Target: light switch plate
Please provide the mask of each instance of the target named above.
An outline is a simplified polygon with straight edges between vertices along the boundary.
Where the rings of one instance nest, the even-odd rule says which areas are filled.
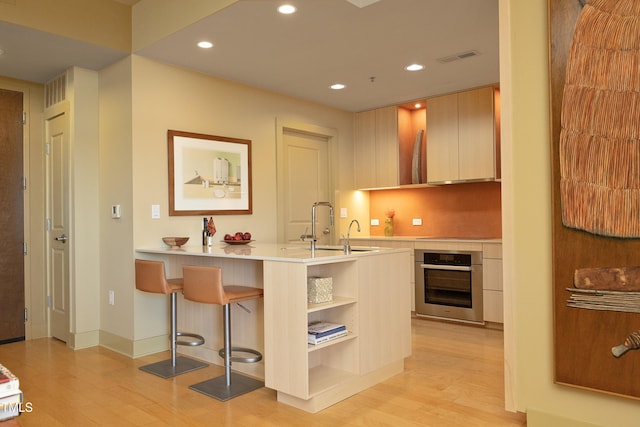
[[[420,218],[413,218],[412,221],[412,225],[415,226],[421,226],[422,224],[422,219]]]
[[[378,226],[379,224],[379,219],[374,219],[376,218],[372,219],[371,218],[370,225],[373,226]]]
[[[112,205],[111,210],[111,215],[113,219],[117,219],[121,218],[121,206],[119,205]]]
[[[340,218],[347,218],[348,214],[347,213],[347,208],[345,207],[341,207],[340,210]]]
[[[151,210],[152,213],[151,214],[152,219],[159,219],[160,217],[160,205],[152,205]]]

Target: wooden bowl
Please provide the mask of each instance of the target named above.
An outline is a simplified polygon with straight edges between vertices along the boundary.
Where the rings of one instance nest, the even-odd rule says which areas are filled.
[[[189,237],[163,237],[162,239],[164,243],[171,247],[180,247],[186,243],[189,239]]]

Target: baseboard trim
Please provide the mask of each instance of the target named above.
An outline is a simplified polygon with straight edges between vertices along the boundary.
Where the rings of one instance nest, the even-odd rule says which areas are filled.
[[[100,341],[100,331],[96,330],[92,331],[77,333],[70,333],[67,345],[71,348],[75,350],[87,348],[92,347],[99,345]]]
[[[528,407],[526,412],[527,420],[527,426],[532,427],[598,427],[598,425],[568,418],[554,414],[544,412],[529,408]]]
[[[100,345],[111,350],[132,358],[136,358],[147,355],[169,350],[169,338],[165,335],[151,337],[135,341],[104,331],[100,331]]]
[[[160,352],[167,351],[170,349],[170,341],[168,335],[160,335],[162,336],[157,336],[139,340],[133,342],[133,350],[132,357],[135,358],[143,356]]]

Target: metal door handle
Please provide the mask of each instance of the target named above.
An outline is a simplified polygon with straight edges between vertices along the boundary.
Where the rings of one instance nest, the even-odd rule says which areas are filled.
[[[55,236],[54,240],[58,241],[62,241],[60,242],[65,243],[68,239],[68,237],[64,234],[60,235],[62,236],[56,237]]]
[[[323,230],[323,234],[326,235],[330,234],[330,230],[329,227],[327,227]]]
[[[449,265],[429,264],[420,264],[421,268],[424,269],[437,270],[460,271],[471,271],[473,267],[465,266],[455,266]]]

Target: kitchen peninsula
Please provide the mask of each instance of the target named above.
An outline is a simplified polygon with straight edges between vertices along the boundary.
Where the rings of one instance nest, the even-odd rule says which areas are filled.
[[[411,285],[410,281],[411,251],[407,249],[375,248],[352,248],[352,253],[346,256],[340,247],[318,247],[313,258],[309,246],[253,243],[249,245],[217,245],[212,247],[152,248],[136,250],[136,257],[166,261],[168,278],[181,276],[183,264],[222,266],[224,283],[264,288],[264,300],[242,302],[252,313],[236,308],[232,310],[232,332],[234,345],[254,348],[263,353],[263,364],[234,364],[233,368],[265,380],[266,387],[276,390],[279,401],[310,412],[319,411],[403,371],[405,358],[411,354]],[[180,349],[184,353],[221,365],[217,352],[222,345],[221,314],[209,306],[179,299],[178,329],[202,334],[206,341],[204,346]],[[313,321],[326,321],[346,324],[348,336],[317,345],[307,345],[307,324]],[[333,300],[316,304],[307,302],[307,282],[309,277],[332,277]]]

